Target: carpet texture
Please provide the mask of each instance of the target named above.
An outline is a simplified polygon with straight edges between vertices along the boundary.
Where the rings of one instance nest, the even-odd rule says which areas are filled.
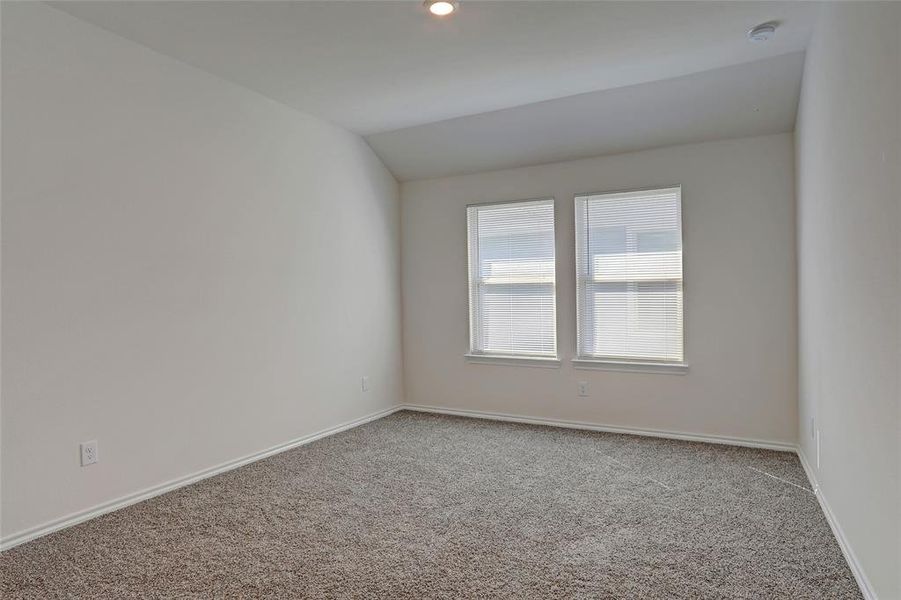
[[[796,456],[790,453],[402,412],[164,495],[9,550],[0,556],[0,594],[4,598],[407,598],[806,599],[861,598]]]

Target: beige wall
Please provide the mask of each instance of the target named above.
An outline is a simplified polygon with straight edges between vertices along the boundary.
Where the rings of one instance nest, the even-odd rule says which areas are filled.
[[[901,598],[899,578],[901,527],[899,395],[901,278],[899,193],[901,158],[901,4],[841,3],[826,5],[808,52],[797,129],[800,332],[800,443],[825,498],[877,597],[888,600]],[[820,432],[818,461],[815,430]]]
[[[609,425],[752,439],[793,444],[797,437],[795,205],[792,134],[672,147],[629,154],[402,184],[404,337],[406,399],[408,403]],[[574,370],[570,363],[575,351],[575,311],[573,197],[576,193],[658,185],[683,184],[686,361],[691,365],[688,375],[630,373]],[[470,203],[543,197],[556,197],[558,347],[563,363],[560,369],[472,364],[463,359],[468,346],[465,206]],[[589,381],[590,397],[577,397],[577,381]]]
[[[66,515],[387,408],[401,401],[399,214],[396,183],[360,138],[88,25],[54,9],[35,3],[3,3],[2,74],[3,213],[2,232],[2,535],[6,538]],[[99,440],[101,463],[87,468],[79,467],[78,442]],[[360,376],[370,375],[372,391],[361,393]]]

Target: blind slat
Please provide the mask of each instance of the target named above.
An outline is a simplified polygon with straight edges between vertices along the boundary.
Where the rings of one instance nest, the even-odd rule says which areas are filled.
[[[579,356],[585,358],[611,358],[619,360],[649,360],[671,362],[683,362],[683,323],[681,187],[640,191],[579,196],[575,198],[576,218],[577,319]]]
[[[556,356],[555,258],[554,237],[554,200],[539,200],[510,203],[471,206],[467,208],[469,259],[470,323],[471,352],[485,354],[538,356]]]

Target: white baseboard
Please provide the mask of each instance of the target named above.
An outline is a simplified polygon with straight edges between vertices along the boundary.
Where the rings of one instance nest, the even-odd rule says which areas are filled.
[[[408,410],[496,420],[588,430],[745,446],[785,451],[795,451],[793,445],[757,440],[693,434],[668,431],[605,426],[590,423],[555,420],[479,411],[459,410],[429,406],[402,404],[311,434],[307,435],[253,454],[209,468],[199,472],[133,493],[8,536],[0,540],[0,552],[54,532],[174,490],[262,459],[381,418],[401,410]]]
[[[405,404],[400,408],[413,411],[442,414],[493,420],[604,432],[682,440],[757,448],[788,452],[796,452],[796,445],[788,443],[753,439],[690,433],[674,431],[613,426],[577,421],[571,421],[479,411],[454,409],[431,406]]]
[[[402,404],[308,435],[232,461],[125,496],[9,536],[0,540],[0,552],[54,532],[217,475],[381,418],[402,410],[431,413],[594,431],[654,437],[796,452],[815,491],[816,496],[839,545],[866,600],[878,600],[876,595],[827,501],[820,491],[817,479],[802,451],[794,445],[780,442],[649,429],[610,426],[584,422],[560,420],[430,406]]]
[[[761,440],[648,429],[608,426],[576,421],[568,421],[480,411],[453,409],[442,407],[404,404],[401,408],[407,410],[510,422],[542,425],[575,429],[646,436],[749,447],[791,452],[796,453],[812,486],[821,508],[863,595],[866,600],[879,600],[875,593],[828,502],[820,490],[818,481],[805,456],[799,447],[793,444]]]
[[[877,596],[853,550],[844,532],[821,489],[815,473],[801,448],[797,447],[797,452],[799,459],[812,486],[821,508],[858,585],[865,600],[878,600]]]
[[[387,409],[313,433],[238,459],[226,462],[190,475],[169,481],[101,504],[86,510],[75,513],[11,535],[0,540],[0,552],[35,539],[154,497],[263,459],[381,418],[403,409],[402,404]]]

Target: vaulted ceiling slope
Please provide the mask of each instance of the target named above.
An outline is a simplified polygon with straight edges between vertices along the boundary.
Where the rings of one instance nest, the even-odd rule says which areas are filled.
[[[581,95],[667,80],[794,53],[805,49],[817,10],[812,2],[640,2],[495,1],[462,0],[459,13],[444,19],[432,18],[419,1],[312,2],[240,1],[76,0],[50,3],[57,8],[155,50],[249,88],[278,101],[365,135],[398,176],[405,179],[482,168],[468,163],[439,169],[399,158],[416,138],[429,140],[428,130],[416,127],[439,122],[434,131],[446,130],[448,123],[469,127],[457,118],[488,113],[499,123],[510,122],[506,109],[539,103],[533,110],[545,120],[568,116],[551,112],[555,106],[570,110],[567,102],[556,105],[547,101],[572,97],[577,106]],[[544,151],[519,158],[495,156],[481,165],[510,164],[540,156],[576,156],[584,151],[561,150],[562,137]],[[765,44],[750,44],[745,35],[750,27],[771,19],[782,23],[775,38]],[[572,147],[619,148],[651,143],[647,133],[635,132],[644,142],[596,145],[572,139]],[[639,122],[639,113],[585,112],[589,117]],[[519,143],[539,147],[545,141],[519,134]],[[462,137],[446,142],[451,149],[466,145]],[[621,91],[599,103],[614,106]],[[684,116],[695,122],[703,113],[695,112]],[[417,152],[431,152],[433,142]],[[775,76],[787,84],[786,72]]]
[[[627,152],[663,146],[793,131],[799,98],[804,54],[794,53],[777,57],[676,78],[580,95],[377,134],[367,138],[370,145],[399,180],[423,179]]]

